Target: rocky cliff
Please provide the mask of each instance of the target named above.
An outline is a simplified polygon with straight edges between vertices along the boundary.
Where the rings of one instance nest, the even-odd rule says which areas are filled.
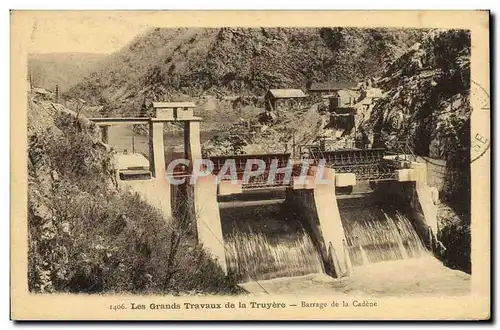
[[[468,203],[469,185],[468,177],[470,160],[469,144],[470,138],[469,119],[471,110],[470,103],[470,35],[466,30],[435,30],[430,32],[418,43],[391,65],[388,69],[374,84],[383,90],[383,96],[374,106],[368,118],[360,124],[372,134],[374,146],[392,147],[397,141],[407,142],[417,155],[447,160],[447,173],[454,178],[446,181],[448,185],[445,189],[445,197],[451,200],[456,200],[458,204]],[[466,207],[463,212],[468,212]]]
[[[470,34],[463,30],[435,30],[430,32],[418,43],[391,65],[374,84],[383,90],[383,96],[373,107],[368,117],[360,124],[373,138],[374,146],[393,147],[397,141],[406,142],[415,153],[429,162],[428,166],[444,172],[444,184],[441,191],[441,198],[445,203],[439,210],[440,229],[438,237],[448,249],[444,257],[444,262],[453,268],[457,268],[470,272],[470,146],[470,114],[472,110],[470,104]]]

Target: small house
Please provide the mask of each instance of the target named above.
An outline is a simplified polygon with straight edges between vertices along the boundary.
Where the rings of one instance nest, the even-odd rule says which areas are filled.
[[[265,95],[265,108],[267,112],[274,112],[278,113],[282,111],[291,110],[300,108],[303,104],[303,100],[306,96],[304,92],[300,89],[270,89]]]
[[[381,89],[379,88],[370,88],[366,90],[366,96],[367,98],[371,98],[373,101],[377,101],[379,99],[383,96],[383,93]]]
[[[358,100],[360,96],[359,87],[360,89],[360,84],[353,82],[329,82],[325,83],[312,83],[309,87],[309,93],[312,95],[319,95],[325,98],[329,99],[329,108],[330,112],[334,111],[335,109],[340,108],[352,107]]]
[[[329,95],[329,108],[330,112],[334,111],[338,108],[348,108],[352,106],[357,103],[359,97],[359,93],[355,91],[351,90],[339,90]]]

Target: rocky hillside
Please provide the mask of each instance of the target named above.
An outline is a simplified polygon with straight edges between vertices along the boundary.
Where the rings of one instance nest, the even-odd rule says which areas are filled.
[[[65,92],[78,83],[89,74],[98,68],[99,63],[108,55],[95,53],[45,53],[41,54],[28,54],[28,71],[31,76],[33,85],[50,90],[54,90],[57,84],[61,92]]]
[[[198,292],[205,293],[234,292],[234,284],[204,252],[190,233],[189,227],[175,219],[165,219],[159,210],[146,203],[138,195],[116,189],[114,177],[113,153],[101,140],[98,128],[82,116],[58,104],[53,103],[53,94],[44,93],[42,98],[34,92],[29,96],[28,121],[28,274],[29,289],[33,292],[66,292],[95,293],[132,292],[181,293]]]
[[[439,167],[440,162],[433,162],[434,158],[445,160],[445,165],[441,168],[445,174],[441,198],[445,203],[439,212],[440,231],[438,237],[448,249],[444,257],[444,262],[451,267],[470,272],[471,268],[470,259],[470,119],[470,33],[462,30],[436,30],[428,33],[422,41],[416,44],[405,54],[401,57],[376,81],[375,85],[383,90],[384,94],[380,101],[375,104],[370,114],[361,125],[372,135],[374,146],[393,147],[397,141],[407,142],[411,149],[419,156],[429,156],[428,161],[434,163],[429,166]]]
[[[260,125],[258,133],[250,129],[243,128],[238,124],[233,125],[225,131],[218,134],[203,144],[203,150],[208,155],[258,154],[273,153],[293,153],[294,144],[298,153],[298,145],[302,145],[311,144],[317,142],[319,137],[329,137],[334,135],[333,131],[327,128],[329,116],[317,110],[323,104],[319,103],[295,111],[282,114],[271,123],[259,124],[259,114],[251,123]]]
[[[395,59],[405,52],[421,34],[421,30],[396,30],[341,28],[302,29],[290,28],[267,28],[255,29],[233,28],[209,29],[165,29],[157,28],[139,37],[120,51],[109,57],[101,69],[91,74],[82,82],[69,91],[69,95],[107,106],[108,110],[123,113],[138,112],[143,105],[149,106],[151,101],[196,97],[204,94],[220,96],[239,95],[261,96],[268,88],[305,88],[308,83],[316,81],[331,81],[358,80],[379,74]]]
[[[373,108],[369,117],[361,125],[372,134],[374,146],[385,146],[390,147],[397,141],[406,141],[417,155],[443,159],[447,160],[447,173],[452,176],[456,173],[468,173],[470,160],[469,145],[470,134],[469,121],[471,109],[469,101],[470,93],[470,36],[468,32],[459,30],[436,30],[428,33],[422,41],[416,44],[393,64],[376,82],[376,86],[383,90],[384,96]],[[468,188],[469,184],[465,175],[455,175],[453,179],[447,180],[450,186],[446,188],[446,197],[456,201],[459,205],[463,199],[468,204]]]

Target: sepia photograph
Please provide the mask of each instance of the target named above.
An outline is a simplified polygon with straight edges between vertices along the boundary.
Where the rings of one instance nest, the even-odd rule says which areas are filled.
[[[11,11],[11,55],[20,71],[11,77],[20,108],[11,108],[11,116],[20,116],[11,143],[19,142],[13,185],[12,236],[12,319],[284,319],[414,319],[489,319],[489,267],[490,147],[488,12],[371,12],[337,13],[309,13],[298,27],[291,13],[239,12],[226,21],[207,20],[232,15],[219,12],[186,19],[195,13],[158,12]],[[165,15],[176,19],[165,26],[154,22],[167,21]],[[444,24],[437,24],[434,14],[443,17]],[[366,27],[356,17],[366,17]]]

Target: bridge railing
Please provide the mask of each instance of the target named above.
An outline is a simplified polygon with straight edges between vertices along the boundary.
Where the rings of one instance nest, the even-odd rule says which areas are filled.
[[[252,154],[223,156],[213,156],[208,158],[213,162],[214,168],[212,173],[216,175],[227,175],[231,174],[229,168],[226,168],[226,173],[220,174],[228,160],[235,162],[237,180],[242,182],[243,189],[250,189],[276,187],[283,187],[289,185],[289,183],[285,181],[285,173],[275,173],[274,177],[270,180],[271,168],[273,162],[275,162],[278,169],[282,169],[288,166],[291,154],[289,153],[281,153],[279,154]],[[245,170],[249,161],[257,160],[255,159],[264,161],[265,165],[265,170],[260,175],[254,176],[249,176],[247,182],[244,182],[245,176]],[[257,171],[258,165],[255,163],[248,167],[253,171]]]

